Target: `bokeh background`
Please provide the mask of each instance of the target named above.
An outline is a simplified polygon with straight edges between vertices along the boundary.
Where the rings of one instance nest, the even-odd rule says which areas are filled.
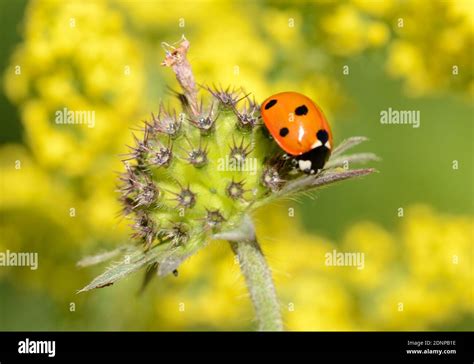
[[[81,257],[128,242],[131,232],[127,221],[117,217],[120,209],[115,192],[117,173],[123,169],[120,160],[131,141],[131,131],[158,108],[159,99],[171,99],[167,86],[178,87],[171,71],[160,66],[164,54],[160,43],[178,41],[183,33],[191,42],[190,59],[199,83],[242,86],[260,101],[270,94],[284,90],[296,90],[312,96],[325,111],[332,124],[336,144],[348,136],[365,135],[371,140],[359,149],[377,153],[383,160],[377,163],[378,174],[330,187],[313,196],[272,206],[257,217],[258,234],[273,271],[287,328],[291,330],[473,330],[473,281],[473,94],[474,5],[472,1],[385,1],[365,0],[306,2],[287,1],[167,1],[85,0],[47,1],[1,0],[0,23],[1,32],[0,237],[0,250],[39,252],[39,268],[35,272],[27,267],[0,267],[0,330],[248,330],[254,327],[252,310],[243,280],[226,243],[214,242],[180,267],[180,276],[154,280],[143,294],[138,295],[143,271],[111,287],[76,296],[77,291],[105,268],[77,269],[75,264]],[[66,107],[72,110],[96,110],[96,127],[56,125],[53,113]],[[324,254],[333,250],[365,252],[365,268],[325,266]],[[420,110],[422,126],[380,124],[380,111],[389,109]],[[295,217],[288,216],[288,208],[294,208]]]

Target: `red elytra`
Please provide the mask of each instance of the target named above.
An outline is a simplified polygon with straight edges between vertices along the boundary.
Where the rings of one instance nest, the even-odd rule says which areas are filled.
[[[305,153],[318,146],[318,140],[330,150],[332,147],[332,133],[328,122],[320,108],[309,98],[302,94],[295,92],[281,92],[268,97],[262,104],[261,109],[261,114],[266,127],[282,149],[289,154],[295,156]],[[318,133],[321,129],[327,133],[327,140],[325,140],[324,133],[320,133],[321,138],[318,138]]]
[[[321,168],[328,158],[333,145],[332,133],[328,122],[322,111],[311,99],[304,95],[296,92],[280,92],[269,97],[261,104],[261,114],[266,127],[281,148],[290,155],[297,157],[301,169],[306,172],[314,173],[314,171]]]

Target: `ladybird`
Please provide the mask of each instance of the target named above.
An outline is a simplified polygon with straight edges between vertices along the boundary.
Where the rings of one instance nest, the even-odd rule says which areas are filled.
[[[332,146],[332,133],[328,122],[321,109],[311,99],[304,95],[296,92],[280,92],[269,97],[261,104],[261,113],[265,126],[281,148],[295,161],[301,171],[312,174],[321,169],[329,158]]]

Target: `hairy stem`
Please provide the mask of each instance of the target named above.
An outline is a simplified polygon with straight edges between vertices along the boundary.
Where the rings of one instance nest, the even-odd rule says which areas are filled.
[[[277,298],[272,276],[262,251],[256,239],[252,223],[249,217],[245,217],[242,228],[235,236],[241,238],[237,240],[229,240],[232,249],[236,255],[243,275],[245,279],[255,311],[258,324],[259,331],[282,331],[283,327],[279,304]],[[243,237],[244,232],[247,232],[247,237]]]

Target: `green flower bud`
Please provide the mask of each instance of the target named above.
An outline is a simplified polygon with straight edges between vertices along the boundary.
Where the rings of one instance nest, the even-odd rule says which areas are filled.
[[[134,228],[136,236],[149,248],[156,244],[185,245],[189,238],[200,235],[204,243],[212,234],[234,229],[244,215],[250,212],[254,204],[281,186],[283,179],[289,177],[284,169],[283,153],[263,130],[257,104],[238,89],[202,88],[204,95],[197,109],[193,110],[188,103],[183,103],[183,110],[166,110],[161,106],[158,114],[145,124],[143,138],[136,138],[129,157],[126,161],[126,171],[121,177],[121,200],[124,206],[123,212],[135,220]],[[185,227],[186,232],[176,226]]]

